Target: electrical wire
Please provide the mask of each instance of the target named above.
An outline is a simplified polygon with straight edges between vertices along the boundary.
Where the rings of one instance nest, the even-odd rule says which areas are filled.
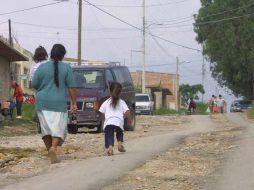
[[[176,63],[171,62],[173,63],[162,64],[150,65],[146,65],[146,67],[155,67],[168,66],[175,64]],[[132,68],[137,68],[142,66],[140,65],[133,65],[128,67]]]
[[[78,29],[72,28],[67,28],[54,26],[46,25],[33,24],[29,23],[20,22],[12,21],[12,23],[23,25],[31,26],[44,28],[59,29],[66,30],[75,31]]]
[[[175,58],[175,57],[167,52],[167,50],[165,50],[165,48],[158,42],[156,38],[152,36],[152,38],[157,45],[164,53],[166,55],[171,58]]]
[[[105,7],[120,8],[139,8],[144,6],[138,5],[112,5],[98,4],[97,6],[101,7]],[[162,4],[154,4],[146,5],[145,7],[149,8],[152,7],[157,7],[169,5],[178,4],[188,1],[189,0],[180,0],[182,1],[170,2]],[[90,5],[89,3],[86,4]]]
[[[209,24],[213,24],[226,21],[231,20],[239,19],[240,18],[247,17],[253,15],[254,15],[254,13],[249,13],[251,14],[247,14],[239,16],[232,17],[218,20],[204,22],[194,23],[194,25],[199,26]]]
[[[51,3],[41,5],[28,8],[19,10],[12,11],[4,13],[0,13],[0,16],[7,15],[15,13],[22,12],[30,10],[37,9],[43,7],[49,6],[57,4],[62,3],[61,1],[57,2]]]
[[[127,22],[108,12],[93,4],[86,0],[83,0],[100,11],[114,18],[127,25],[140,31],[144,32],[143,29],[140,28]],[[145,32],[151,36],[155,36],[154,37],[166,42],[170,43],[183,48],[196,51],[201,51],[198,49],[194,48],[183,45],[169,40],[153,34],[149,32]]]
[[[7,23],[9,21],[3,21],[5,22],[0,22],[0,25]]]
[[[215,16],[230,12],[234,11],[239,10],[250,7],[250,6],[254,5],[254,1],[251,1],[253,2],[244,6],[232,9],[223,11],[221,12],[216,13],[212,14],[202,17],[200,18],[205,18],[213,16]]]

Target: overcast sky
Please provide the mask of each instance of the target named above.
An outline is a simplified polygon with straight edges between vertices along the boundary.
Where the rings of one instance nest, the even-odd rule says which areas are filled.
[[[76,0],[71,0],[58,4],[13,14],[3,15],[1,13],[6,13],[16,10],[24,9],[53,2],[56,2],[52,0],[8,0],[1,3],[0,10],[0,23],[12,19],[12,29],[15,37],[22,46],[32,52],[40,45],[44,46],[49,51],[54,43],[61,43],[67,48],[67,57],[77,57],[77,34],[78,12],[78,5]],[[83,7],[83,28],[82,51],[82,58],[92,60],[115,61],[120,61],[131,67],[131,70],[141,69],[142,57],[140,52],[133,53],[133,60],[131,64],[131,50],[141,50],[142,40],[141,32],[111,17],[84,2]],[[195,41],[195,34],[193,31],[193,15],[197,13],[200,7],[200,0],[146,0],[146,15],[147,25],[150,32],[165,39],[190,47],[201,50],[201,46]],[[152,37],[147,35],[146,45],[147,49],[147,70],[170,73],[176,73],[176,56],[178,56],[181,62],[186,62],[179,65],[180,82],[185,83],[194,84],[201,83],[201,78],[202,55],[200,52],[186,49]],[[90,2],[127,22],[140,28],[142,27],[142,0],[90,0]],[[210,76],[209,67],[209,63],[206,62],[206,67],[205,88],[207,92],[206,99],[213,93],[221,93],[226,96],[225,91],[219,88]],[[8,24],[4,23],[0,25],[0,34],[8,38]],[[162,64],[164,66],[153,66]],[[28,25],[24,24],[31,24],[34,26]]]

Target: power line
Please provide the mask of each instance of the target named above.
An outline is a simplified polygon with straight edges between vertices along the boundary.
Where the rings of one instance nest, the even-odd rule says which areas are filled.
[[[216,13],[212,14],[202,17],[200,18],[205,18],[213,16],[215,16],[229,12],[230,12],[234,11],[239,10],[250,7],[250,6],[254,5],[254,2],[251,3],[244,6],[232,9],[223,11],[221,12]]]
[[[138,38],[138,36],[127,36],[129,37],[113,38],[115,37],[109,38],[111,37],[92,38],[81,38],[84,40],[115,40],[126,39],[133,38],[131,39],[136,38]],[[37,36],[25,35],[21,34],[21,35],[18,34],[17,36],[32,38],[39,39],[58,39],[58,37],[45,37]],[[60,39],[65,40],[77,40],[77,38],[72,38],[60,37]]]
[[[148,67],[158,67],[165,66],[169,66],[173,64],[176,64],[174,63],[168,63],[167,64],[163,64],[149,65],[145,66]],[[142,66],[140,65],[135,65],[131,66],[128,67],[132,68],[137,68]]]
[[[7,23],[9,21],[3,21],[5,22],[0,22],[0,25]]]
[[[163,24],[168,26],[166,27],[157,27],[160,28],[166,28],[177,27],[181,27],[190,26],[189,24],[187,25],[179,25],[173,26],[176,24],[178,24],[190,21],[191,19],[192,21],[193,16],[187,16],[189,17],[184,17],[179,19],[175,19],[167,21],[163,21],[166,22],[172,22],[179,21],[179,22],[167,24]],[[219,15],[226,13],[231,12],[238,10],[239,10],[250,7],[250,6],[254,5],[254,2],[251,2],[250,4],[240,7],[224,11],[213,14],[207,15],[208,16],[199,17],[203,19],[206,18]],[[219,20],[220,22],[223,21],[230,20],[243,17],[247,16],[251,16],[250,15],[249,13],[248,15],[238,16],[226,19]],[[196,23],[202,25],[200,24],[214,23],[218,22],[218,20],[214,20],[216,21],[211,21]]]
[[[162,45],[158,42],[156,38],[152,36],[153,39],[157,45],[167,56],[171,58],[175,58],[175,57],[169,54]]]
[[[68,30],[75,31],[78,29],[70,28],[59,27],[55,26],[45,25],[34,24],[21,22],[12,21],[12,23],[23,25],[31,26],[45,28],[50,28],[57,29]]]
[[[30,10],[37,9],[43,7],[49,6],[57,4],[62,3],[61,1],[57,2],[51,3],[41,5],[28,8],[19,10],[12,11],[4,13],[0,13],[0,16],[7,15],[15,13],[22,12]]]
[[[169,20],[164,19],[164,20],[161,21],[163,22],[167,22],[165,23],[169,22],[173,22],[177,21],[184,20],[188,19],[193,18],[193,15],[184,17],[180,18],[177,18]]]
[[[190,18],[190,19],[176,22],[167,24],[163,24],[167,26],[172,26],[178,24],[192,21],[193,19],[194,18]]]
[[[240,18],[247,17],[253,15],[254,15],[254,13],[249,13],[251,14],[247,14],[239,16],[232,17],[218,20],[204,22],[194,23],[194,25],[201,26],[199,25],[213,24],[226,21],[231,20],[239,19]]]
[[[112,17],[129,26],[143,32],[143,29],[140,28],[127,22],[108,12],[93,4],[86,0],[83,0],[87,3],[104,13]],[[153,34],[149,32],[145,32],[148,34],[151,36],[152,36],[161,40],[175,45],[183,48],[191,50],[200,51],[199,49],[194,48],[183,45],[169,40],[163,38],[159,36]]]
[[[122,8],[140,8],[143,6],[137,5],[108,5],[102,4],[98,4],[95,6],[103,7],[107,7]],[[170,2],[162,4],[153,4],[147,5],[144,7],[157,7],[169,5],[178,4],[188,1],[189,0],[180,0],[182,1]],[[86,3],[89,5],[91,5],[88,2]]]

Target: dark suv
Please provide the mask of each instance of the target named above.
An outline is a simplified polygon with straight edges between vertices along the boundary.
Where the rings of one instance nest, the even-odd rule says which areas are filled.
[[[103,102],[110,97],[109,87],[110,81],[115,81],[119,82],[123,86],[122,90],[121,97],[127,104],[132,114],[133,122],[131,126],[127,125],[127,123],[125,120],[125,130],[134,130],[135,126],[135,95],[134,88],[131,76],[129,71],[127,67],[118,65],[111,63],[96,65],[72,65],[74,76],[76,80],[78,101],[77,102],[78,110],[74,117],[76,121],[73,123],[73,117],[72,112],[68,111],[69,117],[68,130],[71,133],[77,133],[79,127],[87,127],[91,129],[97,128],[97,132],[101,132],[103,129],[103,120],[98,110]],[[68,110],[70,109],[70,101],[68,101]]]

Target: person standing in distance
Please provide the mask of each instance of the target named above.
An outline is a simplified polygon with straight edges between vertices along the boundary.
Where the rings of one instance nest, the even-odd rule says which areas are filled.
[[[222,96],[223,95],[219,95],[218,99],[217,100],[217,104],[219,108],[219,113],[223,113],[227,110],[224,110],[225,105],[226,103]]]
[[[51,60],[39,66],[32,79],[32,87],[37,90],[36,101],[36,109],[38,116],[41,128],[42,138],[47,149],[52,164],[58,162],[57,153],[57,147],[62,145],[66,137],[67,133],[67,122],[68,118],[67,107],[67,89],[72,101],[72,111],[75,112],[77,111],[77,105],[76,86],[72,70],[69,64],[62,63],[62,61],[66,53],[65,47],[60,44],[55,44],[52,49],[50,56]]]
[[[114,133],[116,130],[116,136],[118,144],[118,151],[121,152],[126,152],[126,151],[122,143],[123,143],[123,135],[124,117],[126,114],[128,123],[130,126],[132,122],[131,115],[130,111],[126,103],[121,98],[120,100],[120,96],[122,89],[122,87],[120,83],[116,82],[112,82],[110,85],[110,91],[111,97],[104,102],[101,106],[99,110],[103,115],[104,113],[105,120],[104,124],[105,140],[105,146],[106,152],[108,156],[112,156],[114,153],[113,154],[114,140]]]
[[[13,81],[12,84],[12,88],[14,89],[14,93],[13,97],[16,101],[16,106],[17,114],[16,118],[21,119],[22,117],[22,106],[24,99],[23,95],[23,91],[21,87],[18,85],[16,81]]]

